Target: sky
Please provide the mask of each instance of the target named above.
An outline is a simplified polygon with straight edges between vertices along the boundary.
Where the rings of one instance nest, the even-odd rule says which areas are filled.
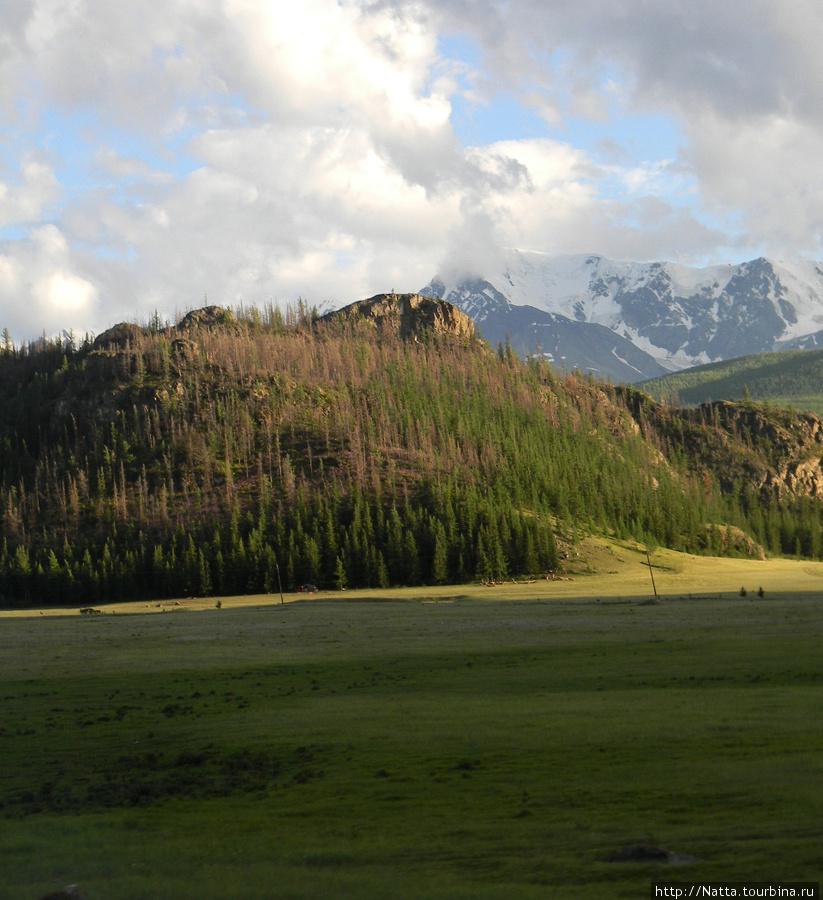
[[[0,10],[0,323],[17,343],[64,331],[93,335],[123,320],[171,319],[207,303],[236,307],[281,304],[340,305],[386,291],[416,291],[442,270],[479,275],[491,255],[508,246],[557,254],[592,253],[629,261],[669,260],[695,265],[767,257],[820,259],[823,206],[823,15],[818,0],[379,0],[145,0],[3,0]]]

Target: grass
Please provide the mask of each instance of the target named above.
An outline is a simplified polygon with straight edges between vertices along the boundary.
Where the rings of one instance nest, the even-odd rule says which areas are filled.
[[[0,898],[32,897],[78,881],[92,900],[218,896],[229,898],[589,898],[646,896],[652,879],[817,881],[820,873],[819,824],[823,815],[823,677],[819,588],[823,566],[714,560],[713,590],[682,591],[690,570],[700,586],[702,560],[659,552],[652,556],[661,601],[649,604],[650,585],[637,548],[603,544],[573,582],[313,598],[280,606],[226,599],[222,608],[154,615],[46,615],[2,617],[0,804]],[[704,860],[685,869],[606,861],[622,845],[648,842]]]

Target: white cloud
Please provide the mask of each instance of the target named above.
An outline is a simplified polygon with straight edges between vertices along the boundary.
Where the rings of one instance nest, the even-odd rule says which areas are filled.
[[[34,160],[24,160],[20,167],[20,184],[0,182],[0,228],[12,224],[36,222],[43,213],[46,206],[56,200],[60,194],[59,185],[50,166]]]
[[[96,289],[90,282],[69,272],[57,271],[46,276],[35,284],[35,294],[38,298],[47,315],[53,312],[64,313],[62,312],[74,313],[87,310],[90,305],[96,298]]]
[[[823,232],[823,184],[819,162],[823,154],[823,131],[806,122],[772,115],[733,122],[713,114],[706,114],[694,123],[691,135],[689,157],[706,194],[721,214],[725,210],[738,210],[743,230],[741,240],[750,245],[767,244],[775,253],[820,252]]]
[[[553,249],[557,242],[557,232],[563,228],[571,211],[590,208],[594,201],[595,190],[590,180],[594,172],[585,155],[564,144],[547,140],[501,141],[488,147],[473,148],[466,154],[478,172],[473,189],[474,201],[478,208],[486,212],[496,224],[499,238],[505,246],[541,246]]]
[[[465,265],[478,265],[501,245],[638,258],[696,258],[743,246],[820,252],[823,184],[817,165],[822,151],[823,23],[814,0],[721,0],[717,3],[649,3],[645,0],[556,0],[543,4],[522,0],[183,0],[120,4],[96,0],[8,0],[0,20],[0,127],[9,139],[0,172],[0,228],[11,226],[13,235],[0,244],[0,304],[26,336],[53,329],[100,330],[123,318],[211,302],[354,299],[382,289],[417,289],[433,275],[445,252]],[[555,138],[503,139],[462,149],[454,135],[452,100],[492,100],[506,89],[542,118]],[[677,155],[636,147],[619,132],[588,147],[575,146],[572,119],[616,127],[625,112],[665,115],[677,122],[684,141]],[[479,47],[478,62],[442,59],[438,39],[445,31],[469,36]]]
[[[0,255],[0,297],[12,305],[18,296],[21,289],[23,275],[23,268],[19,261],[12,256]]]
[[[472,32],[484,50],[483,66],[497,70],[498,81],[521,86],[524,98],[537,107],[543,102],[548,120],[558,123],[566,116],[582,114],[593,121],[623,111],[666,113],[679,123],[685,140],[679,160],[680,179],[664,171],[663,160],[647,159],[641,167],[622,160],[622,174],[631,195],[644,191],[663,197],[693,177],[692,216],[680,211],[673,216],[684,227],[682,244],[671,231],[668,251],[661,231],[647,230],[647,255],[659,247],[669,254],[685,249],[698,256],[707,239],[773,253],[821,253],[821,194],[823,183],[818,164],[823,136],[823,54],[823,18],[816,0],[721,0],[715,3],[650,3],[639,0],[559,0],[541,5],[522,0],[468,4],[463,0],[438,0],[435,6],[452,27]],[[600,234],[597,217],[626,208],[606,201],[574,236],[582,250],[587,234]],[[694,228],[697,214],[709,221],[734,221],[724,238],[714,228]]]
[[[95,317],[99,291],[93,281],[79,273],[77,260],[74,259],[65,236],[56,226],[50,224],[31,229],[26,239],[7,243],[5,249],[0,243],[0,306],[4,326],[18,339],[31,339],[44,330],[48,333],[57,333],[64,328],[75,328],[80,334],[89,328],[89,322]]]

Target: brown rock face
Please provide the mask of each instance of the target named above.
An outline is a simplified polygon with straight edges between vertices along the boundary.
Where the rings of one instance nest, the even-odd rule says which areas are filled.
[[[232,326],[236,325],[237,321],[231,311],[218,306],[207,306],[190,312],[183,318],[177,326],[177,331],[184,332],[205,328]]]
[[[813,414],[745,402],[717,401],[686,409],[673,409],[660,404],[632,389],[619,388],[618,392],[628,399],[627,407],[644,434],[653,435],[666,452],[673,450],[687,458],[694,471],[714,472],[723,490],[739,492],[741,488],[760,491],[763,497],[791,495],[812,497],[823,501],[823,419]]]
[[[147,330],[138,325],[124,322],[115,325],[102,333],[96,337],[93,343],[93,349],[98,350],[111,347],[121,348],[125,347],[128,343],[134,344],[139,337],[147,332]]]
[[[337,321],[347,322],[368,321],[378,328],[394,331],[404,338],[415,338],[425,333],[434,334],[444,334],[472,338],[474,334],[474,324],[471,318],[446,301],[433,299],[417,294],[380,294],[366,300],[356,302],[342,309],[327,314],[323,320],[332,322]]]

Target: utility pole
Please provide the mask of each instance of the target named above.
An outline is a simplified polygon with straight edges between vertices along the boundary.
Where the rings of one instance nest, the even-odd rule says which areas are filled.
[[[281,602],[281,604],[284,604],[284,600],[283,596],[281,579],[280,574],[279,565],[277,562],[275,563],[278,579],[278,584]]]
[[[658,594],[656,589],[650,556],[648,549],[646,552],[648,566],[652,583],[654,594],[655,599],[658,599]]]

